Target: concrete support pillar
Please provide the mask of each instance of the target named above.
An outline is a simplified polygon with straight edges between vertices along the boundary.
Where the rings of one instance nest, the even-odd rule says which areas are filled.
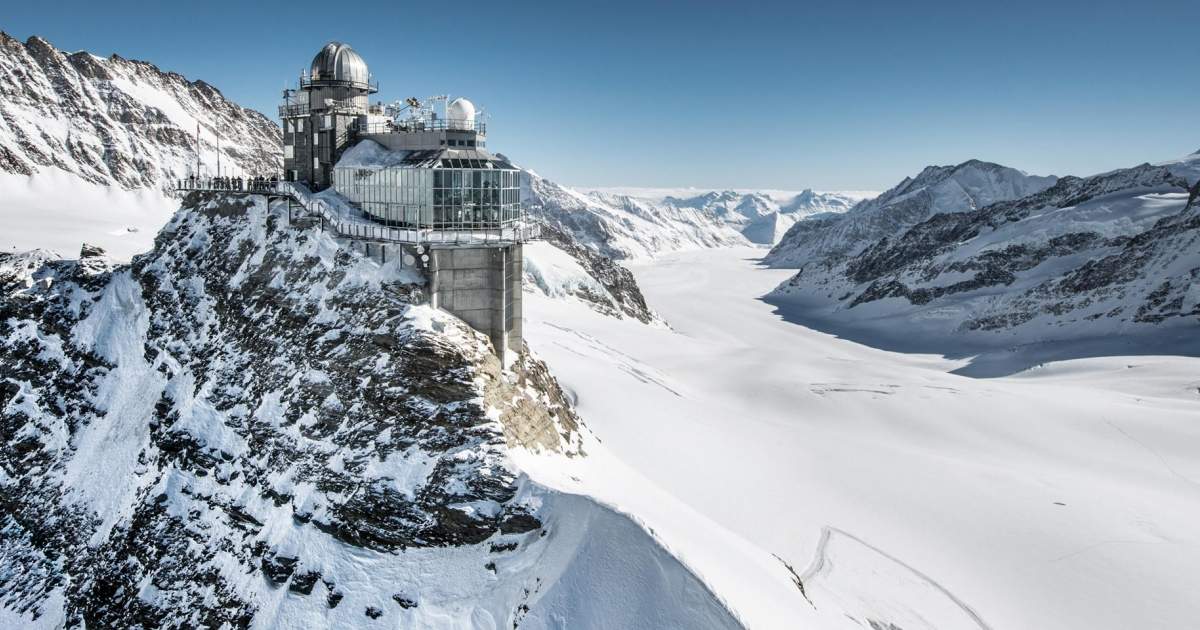
[[[522,344],[521,317],[521,303],[522,247],[518,244],[505,246],[449,247],[432,249],[429,270],[431,305],[455,314],[473,328],[489,336],[498,356],[503,360],[507,359],[510,351],[519,352]]]

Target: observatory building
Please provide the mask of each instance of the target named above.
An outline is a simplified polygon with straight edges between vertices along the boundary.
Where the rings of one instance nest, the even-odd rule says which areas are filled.
[[[330,41],[317,54],[295,88],[285,90],[279,112],[283,124],[284,180],[301,183],[315,192],[331,188],[362,214],[361,219],[404,233],[411,244],[403,249],[403,261],[411,261],[427,275],[433,305],[454,313],[476,329],[488,334],[502,360],[510,349],[521,351],[521,320],[522,244],[536,233],[525,220],[520,197],[522,172],[504,158],[486,152],[486,124],[474,104],[463,98],[440,96],[372,104],[369,97],[379,90],[362,57],[346,44]]]

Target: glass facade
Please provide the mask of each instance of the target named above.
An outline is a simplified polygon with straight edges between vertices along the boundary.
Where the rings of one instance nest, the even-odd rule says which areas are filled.
[[[428,169],[410,168],[394,168],[372,169],[339,167],[334,169],[334,185],[338,191],[369,214],[390,223],[416,225],[426,225],[434,222],[432,198],[432,171]]]
[[[466,229],[495,227],[520,218],[521,171],[513,169],[497,169],[494,163],[478,160],[454,160],[460,167],[417,168],[400,166],[374,169],[339,167],[334,169],[334,184],[339,192],[374,217],[393,224],[429,226],[444,229]],[[467,168],[467,163],[480,163],[483,168]]]
[[[452,224],[491,225],[517,219],[519,215],[520,187],[520,172],[512,170],[463,168],[433,168],[433,205],[435,222]]]

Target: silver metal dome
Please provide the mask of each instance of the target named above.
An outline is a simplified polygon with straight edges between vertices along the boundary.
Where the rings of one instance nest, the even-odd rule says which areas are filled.
[[[330,84],[349,85],[366,89],[370,87],[370,77],[366,63],[359,54],[346,44],[334,41],[327,43],[313,59],[310,70],[310,78],[313,84]]]

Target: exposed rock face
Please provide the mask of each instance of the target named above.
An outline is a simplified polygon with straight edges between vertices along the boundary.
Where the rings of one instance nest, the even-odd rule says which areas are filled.
[[[603,291],[593,291],[583,287],[575,292],[575,297],[591,304],[598,311],[617,316],[628,316],[648,324],[659,319],[647,305],[635,278],[629,270],[610,258],[582,245],[571,234],[560,231],[556,226],[545,226],[543,235],[549,242],[574,258],[592,278],[599,283]]]
[[[195,168],[197,122],[201,129],[202,158],[209,171],[215,168],[218,137],[220,142],[222,168],[248,173],[277,171],[282,152],[279,128],[267,117],[226,100],[216,88],[201,81],[190,81],[175,73],[163,71],[151,64],[115,56],[105,59],[83,52],[66,54],[37,36],[23,43],[0,31],[0,171],[29,175],[47,168],[57,168],[95,184],[135,188],[168,188],[172,180]]]
[[[79,261],[56,260],[45,254],[0,254],[0,513],[4,553],[0,563],[0,609],[15,611],[30,623],[44,617],[74,627],[246,626],[266,607],[281,606],[270,590],[281,585],[323,610],[349,597],[361,619],[364,595],[371,579],[351,576],[338,558],[351,554],[363,563],[407,550],[471,549],[489,540],[523,547],[543,526],[540,495],[507,464],[505,444],[577,454],[579,422],[544,365],[524,354],[511,371],[501,371],[484,338],[451,317],[420,304],[423,288],[413,273],[352,254],[323,232],[288,228],[283,210],[269,211],[265,203],[193,196],[157,238],[155,249],[129,266],[116,266],[90,247]]]
[[[812,313],[870,327],[936,335],[958,334],[975,341],[1005,343],[1149,332],[1164,325],[1195,326],[1200,316],[1200,226],[1187,177],[1197,165],[1188,160],[1156,166],[1148,164],[1085,178],[1065,177],[1039,192],[978,207],[964,206],[936,213],[910,225],[910,218],[900,219],[893,231],[872,240],[863,237],[840,247],[830,247],[829,235],[843,229],[841,219],[797,229],[792,243],[809,243],[814,250],[787,250],[779,258],[805,261],[801,271],[777,289],[774,299],[802,302]]]

